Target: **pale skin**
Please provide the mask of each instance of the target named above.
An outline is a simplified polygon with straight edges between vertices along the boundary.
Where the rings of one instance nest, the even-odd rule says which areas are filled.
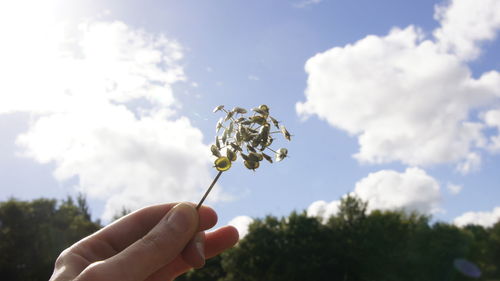
[[[74,280],[81,281],[92,280],[96,281],[107,280],[140,281],[172,280],[192,268],[201,268],[207,259],[220,253],[236,244],[238,240],[238,232],[234,227],[230,226],[223,227],[209,233],[204,231],[216,225],[217,215],[213,209],[203,206],[198,210],[191,203],[172,203],[147,207],[130,214],[107,226],[95,233],[81,240],[62,252],[56,262],[54,272],[50,281],[59,281]]]

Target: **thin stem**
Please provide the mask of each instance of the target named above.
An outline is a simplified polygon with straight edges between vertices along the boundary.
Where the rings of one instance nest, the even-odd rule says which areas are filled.
[[[205,200],[208,195],[219,178],[223,172],[224,171],[219,171],[219,172],[216,176],[211,184],[198,204],[196,207],[197,211],[199,209]]]
[[[277,154],[279,153],[269,147],[266,147],[266,149],[268,149],[273,152]]]

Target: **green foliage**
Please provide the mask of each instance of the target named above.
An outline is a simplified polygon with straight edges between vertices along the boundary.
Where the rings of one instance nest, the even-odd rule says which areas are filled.
[[[256,220],[250,225],[248,234],[237,246],[219,256],[209,260],[203,269],[191,271],[177,279],[181,281],[196,281],[207,280],[222,281],[287,280],[392,281],[401,280],[456,281],[475,280],[464,275],[454,267],[454,260],[459,259],[469,260],[480,268],[482,275],[478,280],[500,280],[500,221],[490,228],[472,225],[461,228],[445,223],[430,223],[430,217],[399,211],[374,211],[367,213],[367,203],[352,195],[341,200],[339,211],[324,224],[316,218],[308,217],[305,212],[300,213],[294,212],[287,217],[279,218],[271,216]],[[102,227],[100,223],[91,221],[88,205],[84,197],[80,196],[75,199],[69,198],[60,202],[48,199],[39,199],[28,202],[12,199],[0,203],[0,275],[2,280],[48,280],[52,272],[54,261],[62,250]],[[129,210],[123,209],[117,217],[126,214]]]
[[[430,223],[430,218],[416,213],[406,213],[402,211],[374,211],[368,214],[366,210],[368,204],[353,196],[349,196],[341,200],[339,212],[323,225],[318,219],[309,217],[304,213],[299,214],[295,212],[284,218],[269,216],[263,219],[258,219],[251,224],[247,236],[235,247],[207,265],[204,269],[193,271],[182,277],[182,281],[205,280],[229,281],[288,280],[395,281],[474,280],[459,272],[454,266],[455,259],[465,259],[477,265],[483,274],[479,280],[500,280],[500,222],[491,228],[484,228],[480,226],[469,226],[461,228],[445,223]],[[206,275],[205,271],[209,271],[211,275]]]
[[[233,250],[223,254],[222,265],[228,274],[224,280],[331,280],[324,269],[335,268],[337,260],[333,259],[323,250],[327,245],[330,232],[328,228],[320,224],[317,219],[308,217],[304,214],[291,213],[290,217],[279,219],[269,216],[262,220],[255,221],[250,227],[250,231],[246,238],[239,243],[238,247]]]
[[[25,281],[38,280],[48,280],[53,270],[54,262],[60,252],[75,242],[101,228],[99,222],[92,222],[87,203],[84,197],[80,195],[76,199],[76,205],[73,199],[69,197],[58,204],[57,200],[49,199],[37,199],[29,202],[12,199],[5,202],[0,202],[0,275],[3,280],[21,280]]]

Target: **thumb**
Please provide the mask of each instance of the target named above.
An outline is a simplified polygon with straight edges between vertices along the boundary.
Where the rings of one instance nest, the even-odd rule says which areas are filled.
[[[167,264],[173,261],[183,250],[189,241],[191,240],[198,228],[199,220],[198,213],[192,205],[185,203],[180,203],[169,211],[150,232],[118,254],[106,260],[86,269],[82,274],[89,269],[89,271],[96,271],[94,277],[92,273],[88,280],[99,280],[104,277],[107,280],[143,280]]]

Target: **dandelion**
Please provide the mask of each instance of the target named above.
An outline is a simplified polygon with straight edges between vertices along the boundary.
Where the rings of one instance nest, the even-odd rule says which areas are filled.
[[[235,107],[229,111],[222,105],[215,108],[212,112],[224,112],[225,116],[219,119],[216,125],[216,132],[215,143],[210,147],[212,154],[217,158],[214,162],[214,168],[219,172],[216,176],[200,201],[196,208],[200,207],[223,172],[229,170],[238,157],[238,155],[243,159],[243,163],[246,168],[254,171],[260,167],[260,162],[265,160],[273,164],[273,157],[268,154],[273,154],[276,162],[282,161],[288,154],[288,149],[282,148],[275,150],[270,147],[274,140],[273,134],[281,134],[286,140],[290,141],[292,136],[282,124],[270,115],[270,108],[266,105],[261,105],[251,109],[251,116],[245,116],[249,111],[240,107]],[[271,131],[272,124],[278,131]],[[270,151],[267,155],[264,151]]]

